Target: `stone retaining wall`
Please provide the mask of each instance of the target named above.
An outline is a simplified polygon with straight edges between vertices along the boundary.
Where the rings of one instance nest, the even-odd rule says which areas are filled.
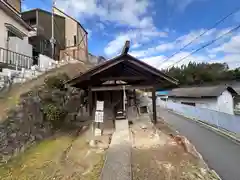
[[[69,90],[65,91],[55,90],[51,92],[48,90],[43,90],[25,94],[22,96],[20,102],[16,108],[8,112],[8,117],[4,120],[0,122],[0,164],[6,163],[11,157],[15,156],[37,142],[42,140],[53,135],[55,131],[50,123],[46,121],[44,116],[43,109],[44,106],[49,99],[55,103],[59,103],[62,108],[68,113],[63,121],[71,125],[75,123],[77,127],[81,126],[81,122],[84,122],[88,120],[85,111],[80,111],[81,103],[81,95],[79,91],[73,90]]]

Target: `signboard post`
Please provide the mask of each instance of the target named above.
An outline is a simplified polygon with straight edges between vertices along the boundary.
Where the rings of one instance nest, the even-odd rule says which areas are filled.
[[[104,101],[97,101],[96,107],[95,118],[95,124],[97,124],[97,126],[95,126],[95,136],[101,136],[102,134],[102,129],[100,127],[102,126],[99,124],[103,123],[104,115]]]

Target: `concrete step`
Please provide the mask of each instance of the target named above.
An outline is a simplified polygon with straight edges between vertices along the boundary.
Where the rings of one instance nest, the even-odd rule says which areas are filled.
[[[118,120],[120,121],[116,121],[116,129],[112,137],[111,143],[107,152],[106,159],[102,172],[101,176],[101,180],[131,180],[131,143],[130,139],[129,130],[128,120]]]

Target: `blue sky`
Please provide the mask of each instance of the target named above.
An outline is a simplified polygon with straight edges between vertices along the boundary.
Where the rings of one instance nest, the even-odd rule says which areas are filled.
[[[240,6],[239,0],[57,0],[56,6],[77,19],[86,28],[89,33],[89,51],[96,55],[101,55],[110,58],[118,54],[126,40],[131,40],[131,54],[148,63],[158,68],[166,68],[186,64],[190,61],[201,62],[227,62],[232,69],[240,66],[240,30],[223,38],[219,41],[178,63],[178,60],[188,55],[197,48],[229,31],[232,28],[240,24],[240,12],[233,15],[227,19],[221,24],[203,36],[188,47],[167,61],[164,60],[200,34],[210,28],[219,20]],[[23,9],[40,8],[50,10],[51,0],[24,0],[23,5]]]

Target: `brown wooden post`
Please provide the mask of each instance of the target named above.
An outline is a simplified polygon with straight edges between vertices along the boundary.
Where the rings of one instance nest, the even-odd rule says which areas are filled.
[[[134,106],[136,106],[137,105],[136,100],[136,90],[134,88],[133,92],[134,100]]]
[[[92,93],[91,87],[89,87],[88,90],[88,102],[89,116],[92,117],[93,106],[93,102]]]
[[[97,92],[95,90],[94,95],[94,96],[93,100],[94,98],[93,103],[93,107],[96,108],[97,96]]]
[[[156,106],[156,90],[154,87],[152,90],[152,103],[153,117],[153,123],[156,124],[157,123],[157,119]]]

